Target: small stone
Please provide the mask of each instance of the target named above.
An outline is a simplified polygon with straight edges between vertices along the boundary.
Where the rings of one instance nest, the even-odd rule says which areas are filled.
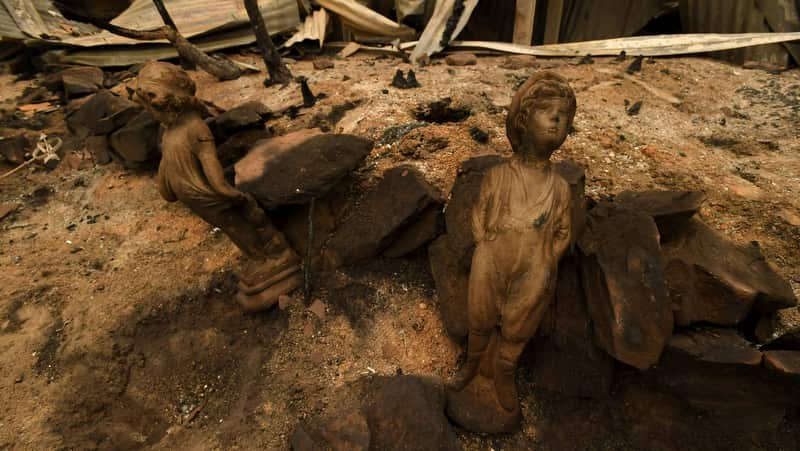
[[[21,373],[15,378],[14,383],[17,384],[21,383],[24,381],[24,377],[25,377],[24,373]]]
[[[316,315],[320,320],[324,320],[326,315],[326,307],[324,303],[317,298],[308,309],[310,311]]]
[[[329,59],[315,59],[313,62],[313,66],[315,70],[320,70],[331,69],[335,67],[334,62]]]
[[[446,63],[450,66],[460,66],[477,65],[477,58],[475,54],[469,53],[457,53],[448,55],[445,59]]]
[[[511,55],[506,58],[504,62],[501,63],[500,67],[504,69],[511,70],[517,70],[527,68],[532,68],[538,66],[538,63],[536,57],[531,55]]]

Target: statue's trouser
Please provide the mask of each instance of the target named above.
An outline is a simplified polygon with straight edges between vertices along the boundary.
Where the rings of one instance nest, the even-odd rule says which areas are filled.
[[[494,381],[498,400],[503,408],[511,412],[517,405],[517,394],[515,380],[515,370],[520,356],[526,344],[534,335],[548,306],[552,301],[555,287],[557,266],[546,259],[539,259],[540,267],[531,267],[537,260],[535,256],[507,255],[505,243],[500,242],[478,243],[473,258],[470,276],[468,311],[469,330],[467,359],[454,384],[455,390],[463,389],[480,371],[485,358],[489,359],[489,372]],[[490,344],[494,334],[495,340],[490,351]],[[487,351],[493,355],[486,355]]]
[[[248,258],[243,272],[240,276],[239,289],[237,299],[246,311],[257,311],[267,309],[276,303],[279,296],[287,294],[302,284],[302,277],[300,273],[300,260],[283,235],[253,202],[224,209],[203,208],[184,202],[199,216],[212,225],[221,229]]]

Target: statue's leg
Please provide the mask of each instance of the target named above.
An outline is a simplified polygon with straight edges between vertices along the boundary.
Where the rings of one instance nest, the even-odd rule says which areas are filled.
[[[514,410],[518,403],[515,374],[518,360],[525,347],[527,340],[521,341],[513,341],[506,338],[499,334],[497,345],[497,351],[495,355],[494,380],[498,400],[503,408],[508,411]]]
[[[222,230],[245,255],[252,258],[264,258],[266,255],[264,250],[266,244],[257,226],[248,221],[246,216],[242,210],[237,207],[233,207],[222,209],[215,205],[198,205],[193,202],[184,202],[193,212],[210,224]]]
[[[495,357],[495,386],[499,401],[503,408],[510,411],[518,405],[515,373],[519,358],[524,349],[526,344],[535,334],[545,312],[553,298],[556,276],[555,271],[543,271],[539,268],[525,272],[511,284],[507,300],[502,311],[502,324]]]
[[[455,390],[462,390],[477,374],[483,357],[488,347],[492,333],[496,328],[499,317],[499,311],[497,303],[498,298],[501,294],[498,289],[497,273],[494,269],[495,263],[492,258],[491,249],[485,245],[480,245],[476,248],[473,258],[468,291],[468,319],[469,331],[467,347],[467,359],[452,385]]]

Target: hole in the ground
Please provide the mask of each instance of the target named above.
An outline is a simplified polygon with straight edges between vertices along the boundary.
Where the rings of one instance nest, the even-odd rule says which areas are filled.
[[[452,106],[452,99],[448,97],[432,102],[418,106],[413,112],[414,117],[419,121],[435,123],[444,123],[461,122],[467,119],[473,113],[469,108],[457,106]]]

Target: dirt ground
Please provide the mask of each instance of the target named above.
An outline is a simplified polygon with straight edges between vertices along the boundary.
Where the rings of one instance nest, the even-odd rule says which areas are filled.
[[[20,209],[0,222],[0,440],[0,449],[286,449],[297,421],[334,415],[344,405],[357,405],[371,378],[401,373],[451,377],[463,351],[444,334],[424,250],[406,259],[374,261],[359,267],[316,274],[313,295],[328,307],[322,316],[307,310],[299,297],[286,308],[255,315],[242,314],[233,297],[239,254],[230,241],[180,205],[167,203],[158,196],[152,168],[133,172],[115,164],[94,167],[85,151],[67,140],[68,161],[52,171],[37,169],[0,181],[0,203],[20,203]],[[416,70],[421,89],[401,90],[388,86],[396,69],[411,68],[396,57],[356,54],[326,70],[314,70],[310,59],[289,64],[295,75],[306,75],[313,90],[327,96],[292,120],[284,116],[268,123],[279,133],[316,125],[387,142],[386,129],[415,122],[414,109],[450,97],[452,111],[428,119],[441,121],[417,128],[395,142],[377,145],[360,172],[367,184],[388,167],[404,160],[417,166],[443,193],[450,189],[461,161],[473,155],[510,152],[504,131],[505,112],[515,88],[535,70],[550,68],[569,78],[579,102],[574,132],[554,158],[575,160],[587,169],[587,194],[598,198],[631,189],[703,190],[709,196],[700,214],[703,220],[739,244],[757,240],[768,258],[800,295],[800,69],[774,74],[699,58],[647,60],[635,78],[680,102],[672,102],[622,75],[627,64],[599,57],[590,66],[566,59],[540,59],[536,68],[504,69],[505,57],[480,57],[477,66],[453,67],[440,63]],[[529,383],[531,368],[523,367],[519,379],[525,420],[519,433],[494,438],[457,430],[465,449],[795,449],[800,438],[800,414],[791,412],[777,430],[742,437],[685,414],[681,407],[631,386],[618,390],[607,400],[572,399],[537,389]],[[263,88],[261,73],[218,84],[205,73],[194,73],[200,97],[227,109],[249,100],[260,100],[275,111],[302,102],[297,86]],[[9,106],[28,84],[5,74],[0,79],[0,96]],[[45,114],[48,134],[67,135],[61,110]],[[626,104],[644,101],[638,115],[627,115]],[[485,145],[472,138],[475,127],[490,135]],[[262,65],[255,54],[237,56],[249,64]],[[466,109],[470,115],[462,122],[447,122]],[[14,167],[0,162],[0,173]]]

